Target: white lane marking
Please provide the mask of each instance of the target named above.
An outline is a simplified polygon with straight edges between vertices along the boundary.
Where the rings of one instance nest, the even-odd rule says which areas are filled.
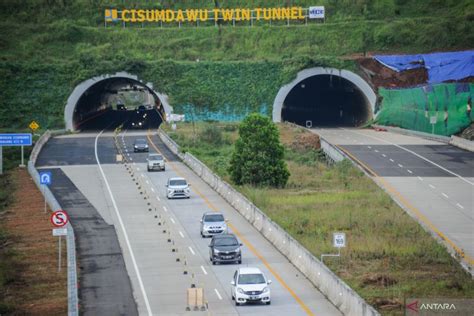
[[[136,171],[140,171],[140,168],[139,167],[135,168],[138,170]]]
[[[431,184],[430,184],[428,185],[433,189],[437,188],[433,185]]]
[[[144,175],[142,174],[141,173],[141,177],[144,178]],[[137,169],[138,171],[138,168]]]
[[[156,196],[156,198],[159,202],[160,201],[162,200],[158,197],[160,196]]]
[[[394,162],[394,160],[392,159],[388,159],[392,162]]]
[[[138,268],[134,253],[129,240],[128,235],[123,222],[113,195],[107,179],[100,163],[98,156],[97,145],[99,136],[104,132],[102,131],[96,136],[95,143],[95,156],[99,169],[104,180],[114,208],[117,217],[124,236],[125,241],[131,257],[133,266],[139,283],[140,288],[142,292],[146,307],[148,315],[153,315],[143,283],[140,272]]]
[[[149,184],[149,181],[148,180],[144,181],[147,183],[145,184]]]
[[[183,238],[184,238],[184,234],[180,231],[179,232],[180,236]]]
[[[379,151],[375,149],[376,150],[374,150],[377,154]]]
[[[217,289],[214,289],[215,292],[219,299],[222,300],[222,296],[220,294]]]
[[[404,147],[394,143],[385,140],[374,136],[362,134],[355,131],[350,131],[360,135],[376,139],[385,143],[387,143],[404,150],[422,159],[447,172],[457,177],[463,181],[469,184],[474,186],[474,183],[455,173],[430,160]],[[347,130],[343,128],[341,128],[344,130],[349,131]]]
[[[151,191],[154,192],[155,192],[154,188],[151,188]]]
[[[401,168],[403,168],[403,165],[399,164],[397,165]]]
[[[206,276],[208,274],[204,267],[201,265],[201,269],[204,273]]]
[[[133,158],[131,157],[130,156],[130,160],[133,161]],[[135,166],[135,163],[134,164]]]
[[[370,149],[373,148],[371,146],[367,146],[369,150]]]
[[[384,157],[386,157],[386,155],[384,154],[381,155]]]
[[[458,203],[456,204],[459,208],[464,209],[464,207],[460,204]]]
[[[190,245],[188,248],[193,255],[195,255],[195,253],[193,249],[192,249]]]
[[[407,169],[407,172],[411,174],[413,173],[411,170]]]
[[[175,220],[171,217],[170,216],[170,220],[171,220],[173,224],[176,224]]]
[[[135,161],[134,163],[133,161],[133,165],[136,165]],[[133,159],[131,158],[130,158],[131,160]]]
[[[449,199],[449,196],[447,194],[443,193],[442,194],[445,198]]]
[[[421,181],[423,181],[423,178],[419,176],[417,178]]]
[[[163,209],[166,213],[167,212],[167,208],[164,206],[163,205]]]

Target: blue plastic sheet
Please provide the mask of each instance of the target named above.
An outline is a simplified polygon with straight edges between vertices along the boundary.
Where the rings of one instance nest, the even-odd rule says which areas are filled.
[[[474,75],[474,50],[468,51],[436,53],[428,54],[406,55],[381,55],[373,56],[376,60],[391,69],[398,72],[411,69],[422,68],[426,68],[428,72],[428,83],[439,83],[451,80],[460,80]]]

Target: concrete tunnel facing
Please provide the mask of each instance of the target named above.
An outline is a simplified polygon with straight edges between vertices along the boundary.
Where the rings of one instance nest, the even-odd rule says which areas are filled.
[[[273,122],[285,121],[304,126],[309,120],[312,126],[325,127],[352,126],[358,126],[362,125],[374,117],[374,112],[376,96],[370,86],[359,76],[349,71],[318,67],[316,68],[306,69],[298,73],[297,78],[290,83],[282,87],[278,93],[273,106]]]
[[[171,109],[167,103],[166,96],[159,94],[153,90],[151,84],[145,84],[137,79],[137,77],[126,73],[118,73],[115,75],[109,75],[92,78],[83,82],[76,87],[68,99],[65,111],[65,116],[66,130],[77,131],[112,129],[123,124],[124,128],[131,129],[140,129],[157,128],[162,122]]]

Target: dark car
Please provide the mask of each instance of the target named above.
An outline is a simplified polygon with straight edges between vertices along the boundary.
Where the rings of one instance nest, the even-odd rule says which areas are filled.
[[[140,151],[144,152],[148,152],[149,150],[148,144],[146,140],[144,139],[136,139],[133,146],[134,148],[134,152],[140,152]]]
[[[236,262],[240,264],[242,261],[241,248],[242,244],[238,240],[235,235],[231,234],[222,234],[213,236],[209,246],[210,250],[210,261],[214,264],[224,262]]]
[[[137,107],[136,113],[139,114],[144,115],[146,111],[146,107],[143,105],[141,105]]]

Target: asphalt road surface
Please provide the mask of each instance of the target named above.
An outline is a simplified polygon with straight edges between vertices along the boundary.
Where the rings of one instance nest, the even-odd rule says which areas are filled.
[[[393,196],[414,216],[427,227],[443,238],[455,251],[464,255],[464,262],[472,267],[474,266],[474,153],[463,150],[456,147],[415,137],[386,132],[379,132],[372,130],[350,129],[336,128],[334,129],[314,129],[312,130],[353,157]]]
[[[101,215],[105,222],[114,225],[118,237],[140,315],[269,315],[340,315],[339,311],[280,253],[236,211],[167,149],[157,136],[136,131],[119,134],[119,143],[124,149],[130,165],[115,163],[116,151],[111,133],[71,135],[52,139],[49,151],[57,154],[40,155],[38,163],[59,166],[79,190]],[[200,238],[199,221],[203,212],[217,210],[224,213],[235,233],[243,244],[243,261],[241,265],[235,264],[212,265],[209,260],[209,239]],[[236,307],[230,296],[230,282],[234,272],[240,266],[257,266],[274,282],[270,285],[272,300],[272,305],[249,305]],[[146,172],[146,153],[133,153],[132,145],[135,138],[147,138],[150,145],[150,152],[159,151],[168,159],[166,172]],[[178,200],[166,200],[165,185],[167,178],[182,175],[191,183],[192,194],[190,199]],[[193,286],[204,289],[207,311],[187,311],[186,290]],[[74,154],[61,153],[61,147],[69,152]],[[95,165],[91,157],[96,160]]]

